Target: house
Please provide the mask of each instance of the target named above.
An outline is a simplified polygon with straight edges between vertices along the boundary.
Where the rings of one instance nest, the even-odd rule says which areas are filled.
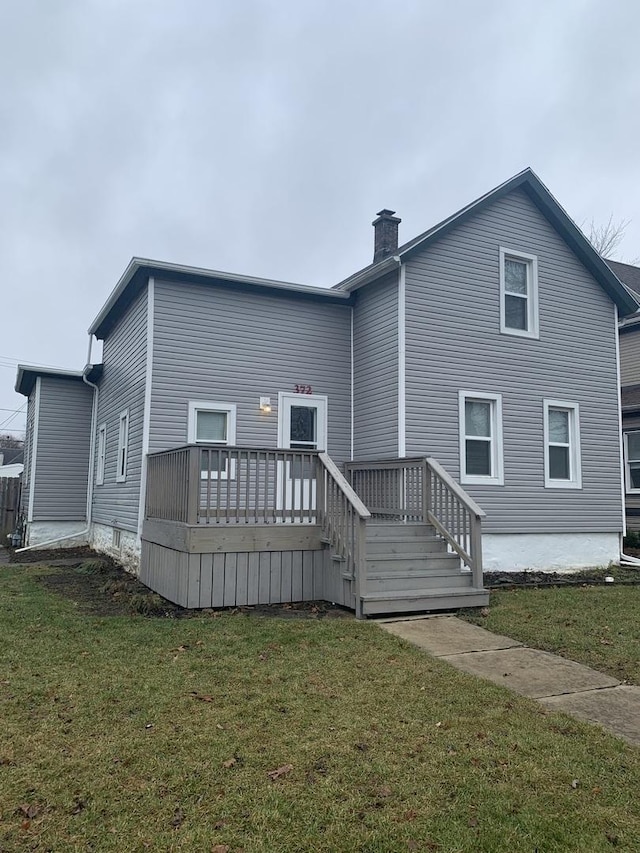
[[[65,537],[62,543],[88,542],[124,561],[149,587],[188,607],[325,598],[354,608],[358,614],[447,608],[487,603],[481,575],[484,569],[571,569],[617,561],[624,522],[620,445],[617,322],[638,308],[635,300],[529,168],[418,237],[398,246],[399,218],[385,208],[374,221],[374,262],[334,287],[324,289],[134,258],[89,329],[89,338],[103,341],[102,363],[74,373],[20,366],[16,388],[29,399],[24,510],[27,545]],[[65,469],[74,446],[73,478]]]
[[[640,315],[632,315],[622,319],[619,326],[620,367],[623,443],[625,478],[626,525],[629,530],[640,530]],[[608,265],[636,298],[640,299],[640,267],[607,259]]]

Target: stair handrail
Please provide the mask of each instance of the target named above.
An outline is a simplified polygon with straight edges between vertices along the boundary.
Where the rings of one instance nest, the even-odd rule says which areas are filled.
[[[354,585],[356,617],[362,617],[362,597],[365,593],[366,579],[366,525],[371,513],[330,457],[326,452],[320,452],[317,457],[320,464],[317,480],[316,504],[319,522],[322,527],[323,535],[339,558],[345,561],[347,575],[354,577]]]
[[[423,502],[425,513],[425,521],[431,523],[463,561],[472,571],[474,588],[483,588],[482,543],[482,520],[487,515],[468,493],[456,482],[434,457],[425,457],[424,494]]]

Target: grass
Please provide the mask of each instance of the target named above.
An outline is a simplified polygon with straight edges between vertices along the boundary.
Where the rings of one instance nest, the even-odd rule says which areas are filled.
[[[0,851],[213,851],[217,853],[307,851],[360,851],[370,853],[441,851],[632,851],[640,849],[640,751],[600,731],[457,671],[368,624],[346,619],[300,620],[224,615],[181,620],[84,616],[73,602],[49,592],[37,579],[47,568],[0,568],[1,621]]]
[[[613,586],[554,587],[541,589],[527,588],[493,591],[487,617],[471,611],[464,615],[469,620],[489,630],[509,636],[531,646],[553,652],[590,666],[629,683],[640,685],[640,586]]]

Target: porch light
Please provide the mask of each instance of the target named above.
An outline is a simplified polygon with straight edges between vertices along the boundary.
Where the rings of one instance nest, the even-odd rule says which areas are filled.
[[[259,404],[259,410],[264,413],[270,413],[272,409],[271,405],[271,401],[270,397],[260,397]]]

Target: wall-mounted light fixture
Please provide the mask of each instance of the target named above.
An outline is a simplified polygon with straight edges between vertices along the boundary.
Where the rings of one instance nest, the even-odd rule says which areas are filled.
[[[268,413],[272,410],[270,397],[260,397],[259,406],[259,410],[264,413]]]

